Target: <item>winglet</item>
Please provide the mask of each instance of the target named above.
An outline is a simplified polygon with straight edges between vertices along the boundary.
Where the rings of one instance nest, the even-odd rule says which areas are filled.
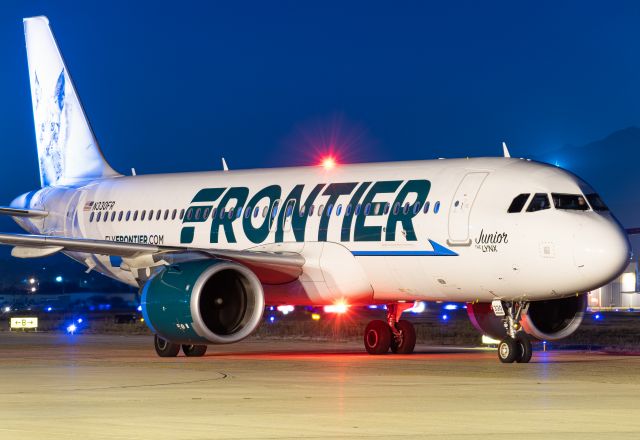
[[[227,165],[226,161],[224,157],[222,157],[222,161],[223,171],[229,171],[229,169]]]
[[[504,157],[506,158],[510,158],[511,156],[506,144],[506,142],[502,142],[503,152]]]

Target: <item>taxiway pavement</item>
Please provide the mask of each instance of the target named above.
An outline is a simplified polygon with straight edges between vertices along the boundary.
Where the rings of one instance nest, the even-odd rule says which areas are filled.
[[[249,340],[232,346],[212,347],[204,358],[157,358],[149,336],[22,334],[0,333],[0,439],[228,439],[311,438],[550,439],[640,438],[640,357],[574,352],[535,352],[532,364],[499,364],[495,351],[418,346],[416,355],[368,356],[359,344],[294,341]]]

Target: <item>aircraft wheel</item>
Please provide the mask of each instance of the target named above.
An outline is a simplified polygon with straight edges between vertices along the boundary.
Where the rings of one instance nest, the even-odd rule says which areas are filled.
[[[393,353],[402,354],[411,354],[414,350],[416,342],[416,334],[415,329],[412,323],[406,320],[401,320],[396,323],[396,329],[400,332],[400,336],[398,337],[392,333],[390,348]]]
[[[204,355],[206,353],[207,349],[207,345],[182,345],[182,349],[184,353],[187,357],[200,357]]]
[[[508,337],[500,342],[498,346],[498,354],[499,360],[503,363],[513,363],[520,355],[520,347],[516,340],[512,338]]]
[[[161,357],[176,357],[180,350],[180,345],[172,343],[162,338],[157,335],[154,335],[154,347],[157,354]]]
[[[372,320],[366,327],[364,335],[364,344],[367,352],[370,354],[378,355],[387,353],[390,347],[392,337],[391,330],[386,322],[381,320]]]
[[[527,363],[531,360],[532,354],[532,343],[527,335],[519,335],[517,339],[516,339],[519,350],[519,355],[516,359],[516,363]]]

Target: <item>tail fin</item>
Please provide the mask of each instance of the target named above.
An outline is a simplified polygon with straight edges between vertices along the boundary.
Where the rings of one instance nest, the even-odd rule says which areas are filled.
[[[87,119],[46,17],[42,16],[23,19],[28,61],[37,146],[41,181],[42,186],[64,185],[88,179],[119,176],[104,159]]]

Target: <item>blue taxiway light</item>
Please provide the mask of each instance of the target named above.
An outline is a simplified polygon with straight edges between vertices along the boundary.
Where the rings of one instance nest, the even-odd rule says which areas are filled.
[[[441,317],[442,322],[443,321],[447,321],[449,318],[447,314],[443,314]]]

